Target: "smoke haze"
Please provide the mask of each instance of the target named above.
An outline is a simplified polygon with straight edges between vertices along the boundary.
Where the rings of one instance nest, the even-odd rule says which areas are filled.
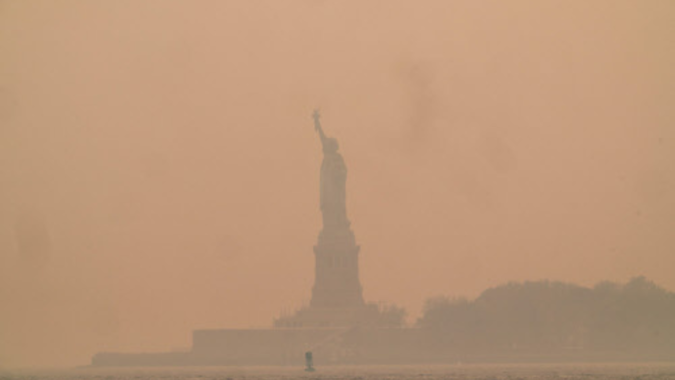
[[[426,298],[439,295],[475,297],[485,289],[510,281],[558,280],[590,286],[604,280],[624,282],[640,274],[670,290],[675,289],[675,71],[675,1],[384,1],[238,1],[124,1],[0,1],[0,360],[2,366],[44,366],[86,364],[95,351],[157,351],[190,346],[190,332],[196,328],[269,326],[282,311],[296,309],[308,301],[313,279],[313,247],[321,224],[318,190],[321,149],[310,117],[313,107],[321,106],[325,131],[338,139],[349,171],[347,208],[360,249],[361,280],[366,300],[393,302],[406,308],[412,319],[419,316]]]

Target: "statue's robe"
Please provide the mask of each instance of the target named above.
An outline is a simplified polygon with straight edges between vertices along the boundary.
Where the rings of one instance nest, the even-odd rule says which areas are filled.
[[[347,225],[346,204],[346,182],[347,168],[341,155],[336,152],[331,153],[326,153],[322,162],[320,178],[320,205],[323,217],[324,227],[337,227],[343,225]]]

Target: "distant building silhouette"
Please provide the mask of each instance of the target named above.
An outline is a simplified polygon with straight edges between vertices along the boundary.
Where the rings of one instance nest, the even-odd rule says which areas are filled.
[[[562,284],[536,283],[514,284],[487,290],[475,301],[440,299],[430,301],[416,328],[402,328],[405,310],[395,307],[381,308],[374,304],[364,302],[359,277],[358,261],[359,247],[351,230],[346,208],[346,166],[339,152],[337,140],[325,136],[320,124],[319,113],[314,111],[315,127],[321,139],[324,155],[321,167],[320,198],[323,226],[315,248],[315,281],[309,306],[274,321],[274,328],[193,330],[193,345],[189,352],[131,354],[117,353],[98,353],[92,359],[92,365],[109,366],[227,365],[305,365],[309,368],[326,364],[406,364],[507,361],[522,362],[580,361],[671,360],[675,351],[675,325],[672,321],[675,310],[675,295],[657,287],[643,278],[635,279],[624,287],[603,285],[593,290]]]
[[[312,291],[312,296],[309,307],[299,310],[293,315],[280,318],[275,321],[275,327],[347,327],[361,325],[376,324],[379,320],[377,307],[365,303],[362,294],[362,289],[359,278],[359,268],[358,257],[360,248],[356,243],[355,236],[350,227],[346,206],[346,188],[347,168],[343,158],[339,151],[339,145],[336,139],[326,136],[321,125],[319,112],[315,110],[313,116],[315,128],[319,135],[324,155],[320,173],[320,208],[322,213],[323,227],[319,234],[317,243],[314,247],[315,265],[315,281]]]
[[[418,346],[415,342],[420,337],[416,329],[399,328],[404,324],[405,310],[394,306],[381,307],[376,304],[364,302],[359,276],[358,254],[359,249],[347,215],[346,204],[346,184],[347,170],[336,139],[326,136],[320,124],[319,114],[316,110],[313,115],[315,128],[319,135],[324,155],[320,173],[320,207],[322,214],[323,226],[314,249],[315,263],[315,281],[309,306],[300,309],[290,316],[282,316],[274,321],[274,329],[231,329],[199,330],[193,331],[193,346],[189,353],[157,353],[139,354],[99,353],[91,360],[94,365],[132,366],[137,365],[213,365],[301,364],[305,352],[314,352],[318,363],[337,363],[358,362],[364,356],[358,347],[363,346],[368,354],[365,362],[388,362],[393,351],[400,357],[407,357],[410,350]]]
[[[315,268],[315,282],[312,292],[311,307],[324,308],[349,308],[360,307],[364,305],[359,277],[358,256],[360,247],[356,245],[354,233],[351,229],[346,210],[346,186],[347,168],[341,155],[338,151],[339,147],[337,139],[326,137],[321,126],[319,112],[315,111],[313,116],[316,129],[320,136],[324,155],[320,176],[320,204],[323,220],[323,228],[319,235],[318,242],[314,249],[316,263]]]

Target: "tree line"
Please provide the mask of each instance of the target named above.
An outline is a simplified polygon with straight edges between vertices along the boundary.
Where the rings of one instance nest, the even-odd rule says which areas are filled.
[[[624,284],[602,282],[590,288],[568,283],[543,281],[518,283],[514,282],[485,290],[475,301],[459,298],[438,297],[427,300],[422,316],[416,323],[426,334],[428,343],[436,349],[486,350],[581,350],[643,352],[666,352],[675,353],[675,293],[668,291],[643,277],[637,277]]]

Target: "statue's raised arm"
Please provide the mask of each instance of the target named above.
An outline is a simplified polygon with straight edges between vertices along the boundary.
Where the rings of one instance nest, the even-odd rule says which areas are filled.
[[[348,228],[349,224],[346,214],[346,182],[347,168],[341,155],[338,151],[340,147],[336,138],[326,136],[321,126],[319,110],[315,109],[313,115],[316,130],[321,138],[323,158],[320,175],[320,202],[324,224],[324,228]]]
[[[318,132],[321,139],[322,145],[325,145],[326,137],[322,129],[320,122],[320,114],[318,109],[315,109],[312,116],[313,116],[315,126],[315,130]]]

